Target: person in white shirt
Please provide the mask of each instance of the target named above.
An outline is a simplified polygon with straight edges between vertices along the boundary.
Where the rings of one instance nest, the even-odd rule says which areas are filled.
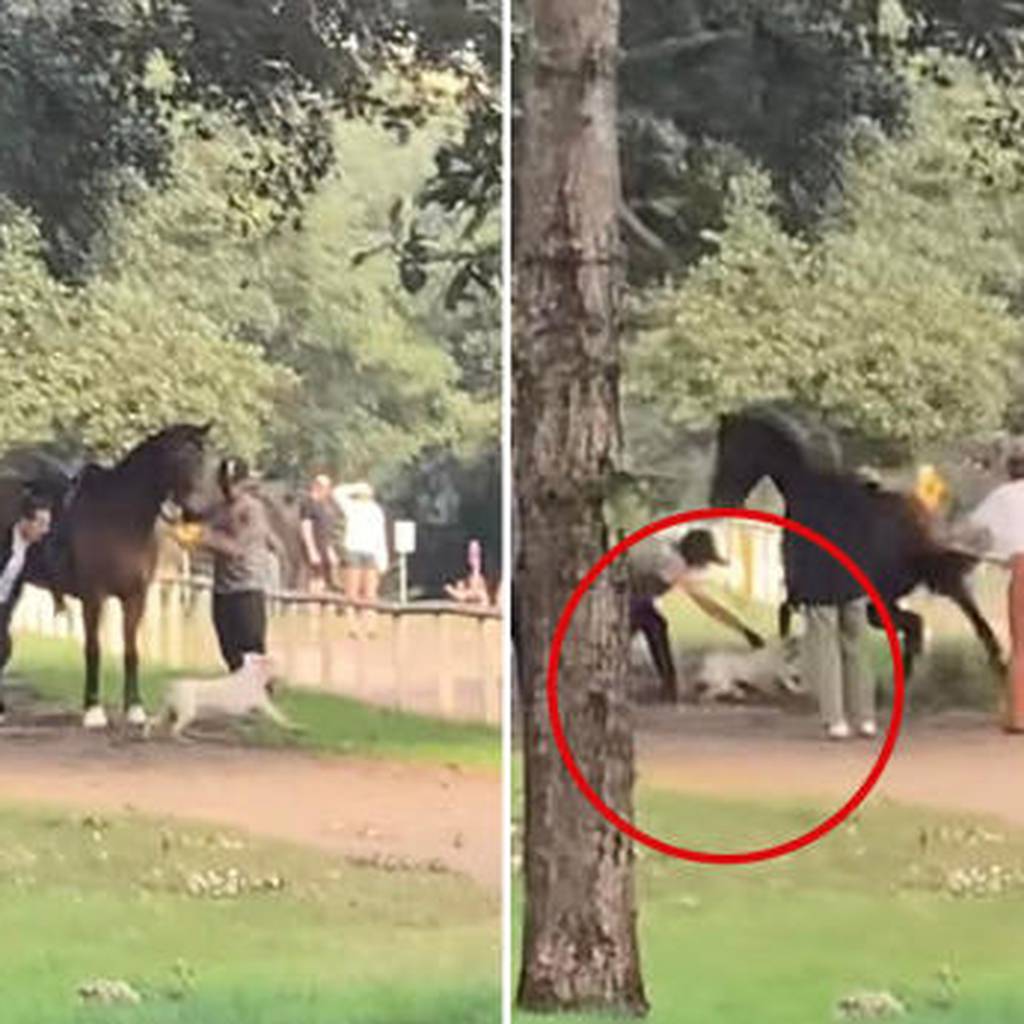
[[[373,489],[368,482],[338,485],[333,492],[333,497],[344,518],[343,551],[343,583],[351,631],[355,634],[356,612],[360,607],[365,610],[368,624],[367,635],[373,635],[375,619],[372,607],[377,601],[380,575],[388,569],[388,551],[385,515],[382,508],[374,499]]]
[[[0,539],[0,721],[5,713],[2,688],[5,669],[12,653],[11,620],[23,587],[26,564],[30,548],[48,533],[51,525],[51,510],[45,503],[31,495],[23,499],[19,512],[19,518],[8,533]]]
[[[1018,443],[1009,454],[1006,467],[1009,481],[995,488],[965,520],[954,528],[954,536],[959,535],[963,542],[991,558],[1006,564],[1010,571],[1008,601],[1011,650],[1006,707],[1005,727],[1008,732],[1024,732],[1024,445]]]

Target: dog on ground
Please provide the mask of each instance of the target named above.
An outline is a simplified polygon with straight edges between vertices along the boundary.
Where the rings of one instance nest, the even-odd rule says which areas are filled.
[[[226,676],[213,679],[184,678],[173,681],[168,687],[161,722],[174,738],[180,737],[186,728],[197,720],[212,718],[237,718],[259,713],[287,730],[297,731],[297,727],[270,701],[274,688],[275,664],[270,656],[254,653],[246,653],[241,668]]]
[[[783,641],[771,643],[762,648],[748,651],[714,651],[704,654],[689,674],[689,682],[692,693],[698,701],[742,701],[752,693],[769,698],[778,696],[780,692],[792,696],[803,695],[805,690],[801,683],[798,670],[799,642],[795,637]]]

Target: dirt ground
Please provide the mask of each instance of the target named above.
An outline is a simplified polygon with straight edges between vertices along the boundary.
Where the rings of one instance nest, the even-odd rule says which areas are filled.
[[[113,813],[127,811],[237,827],[251,833],[314,846],[352,858],[391,867],[426,866],[464,873],[494,892],[500,889],[501,853],[501,785],[498,773],[439,766],[253,749],[216,742],[175,743],[169,740],[127,738],[115,732],[85,733],[76,717],[40,713],[0,727],[0,801]]]
[[[786,713],[770,708],[709,708],[681,707],[645,707],[638,710],[638,778],[640,784],[712,795],[795,797],[819,797],[833,801],[837,809],[863,781],[878,753],[882,741],[828,742],[823,738],[814,715]],[[970,712],[949,712],[906,722],[888,767],[868,801],[883,798],[951,811],[993,815],[1024,827],[1024,735],[1005,735],[992,715]]]
[[[386,865],[431,865],[466,874],[493,891],[500,889],[501,841],[501,794],[498,774],[448,767],[253,749],[224,743],[126,739],[116,733],[86,734],[72,717],[41,713],[0,728],[0,800],[112,813],[126,811],[226,825]],[[643,706],[637,710],[638,780],[641,785],[712,795],[822,798],[840,805],[865,778],[881,742],[826,743],[813,716],[770,708]],[[949,811],[992,815],[1024,827],[1024,736],[1005,736],[990,715],[958,711],[907,722],[888,768],[871,800],[887,798]]]

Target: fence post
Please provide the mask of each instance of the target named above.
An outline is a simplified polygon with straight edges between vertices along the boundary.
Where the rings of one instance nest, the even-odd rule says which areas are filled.
[[[397,710],[403,710],[403,685],[405,634],[405,616],[401,609],[396,609],[391,612],[392,648],[392,670],[393,674],[392,697],[393,707]]]
[[[437,647],[438,653],[437,660],[439,708],[442,717],[449,718],[455,717],[455,680],[449,664],[450,642],[448,616],[441,612],[435,615],[437,627]]]
[[[495,622],[501,622],[488,616],[480,616],[478,620],[478,630],[479,670],[481,674],[484,702],[483,700],[484,721],[489,724],[500,722],[501,712],[501,677],[500,666],[501,662],[500,637],[496,657],[491,657],[493,648],[491,636]]]

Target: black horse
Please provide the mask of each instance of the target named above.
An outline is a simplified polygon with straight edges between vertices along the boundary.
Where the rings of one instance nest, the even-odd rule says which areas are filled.
[[[86,728],[103,727],[107,720],[99,700],[100,622],[104,601],[111,596],[122,603],[124,630],[124,706],[131,724],[146,722],[139,692],[137,633],[157,561],[157,522],[167,501],[175,503],[186,518],[195,519],[204,514],[212,494],[206,447],[210,425],[179,424],[155,434],[130,451],[119,463],[109,468],[90,463],[74,476],[61,478],[53,462],[46,463],[46,471],[24,473],[13,488],[10,483],[0,491],[0,524],[9,529],[16,516],[10,497],[27,490],[45,495],[54,505],[54,526],[48,538],[33,549],[26,565],[26,581],[50,590],[59,603],[65,594],[81,599],[84,616],[86,673],[84,705]]]
[[[942,546],[933,535],[918,499],[871,484],[841,466],[837,446],[826,431],[787,408],[766,403],[721,418],[711,500],[715,506],[739,507],[759,480],[770,478],[784,498],[787,516],[817,531],[851,556],[873,582],[900,632],[908,677],[923,646],[923,624],[920,616],[899,606],[899,601],[920,585],[955,602],[971,623],[994,670],[1003,672],[1003,658],[998,639],[977,606],[966,579],[977,559]],[[808,585],[800,563],[812,543],[787,532],[783,542],[783,558],[788,600],[780,615],[780,625],[785,633],[792,605],[802,603]],[[839,563],[831,562],[837,579],[835,587],[849,587],[849,576]],[[882,626],[873,606],[868,613],[873,626]]]

